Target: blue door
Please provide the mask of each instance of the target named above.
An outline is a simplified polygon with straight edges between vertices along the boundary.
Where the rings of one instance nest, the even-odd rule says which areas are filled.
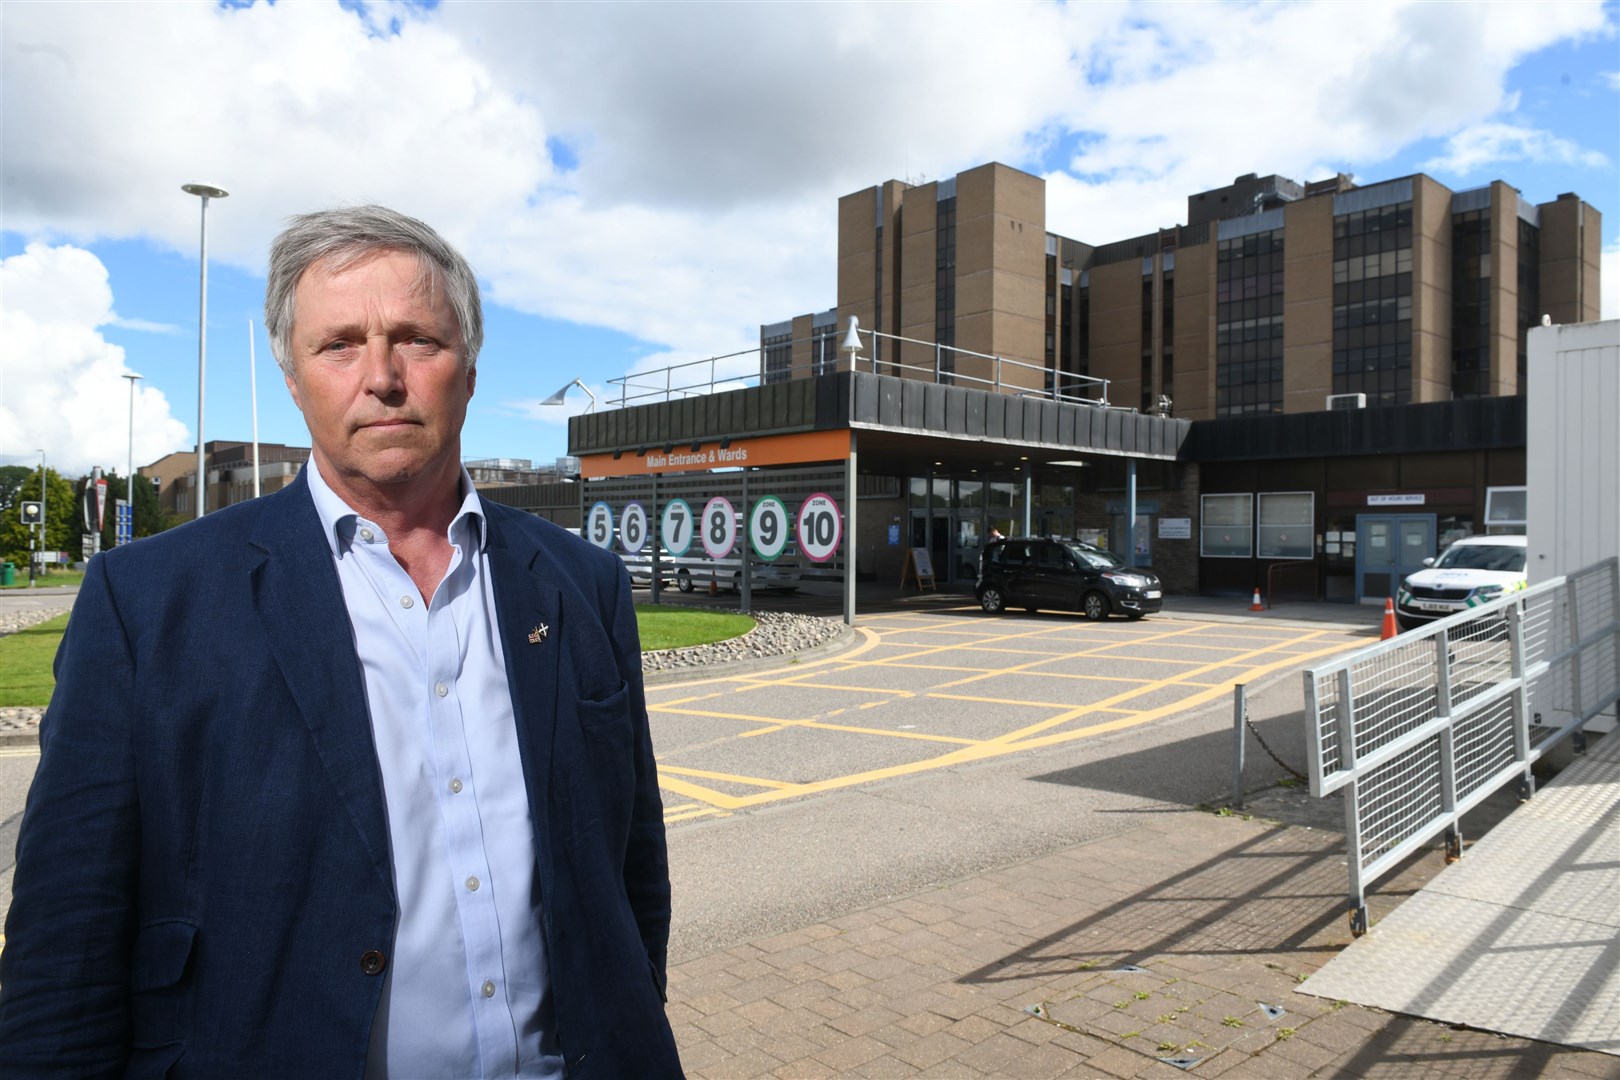
[[[1423,568],[1423,560],[1436,554],[1436,514],[1362,514],[1357,517],[1356,575],[1357,601],[1393,598],[1397,589],[1406,576]]]

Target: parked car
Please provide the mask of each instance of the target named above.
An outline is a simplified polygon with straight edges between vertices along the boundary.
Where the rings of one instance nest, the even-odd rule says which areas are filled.
[[[1526,587],[1527,538],[1523,535],[1487,535],[1462,538],[1454,542],[1436,559],[1424,559],[1425,569],[1409,575],[1398,588],[1395,605],[1397,625],[1403,630],[1409,630]]]
[[[722,587],[734,592],[740,592],[742,563],[739,557],[711,560],[702,556],[673,556],[666,551],[660,553],[659,568],[664,587],[672,584],[682,592],[691,592],[696,588],[707,590],[710,581],[715,580]],[[800,583],[800,570],[796,562],[766,562],[755,559],[750,564],[750,588],[758,590],[773,589],[788,593],[796,591]],[[650,553],[635,555],[621,553],[634,586],[651,586],[652,562]]]
[[[1080,542],[1045,538],[1014,538],[990,542],[983,551],[975,594],[985,612],[998,613],[1010,607],[1076,610],[1095,622],[1117,612],[1135,620],[1162,609],[1162,587],[1159,577],[1150,570],[1133,567],[1113,553]]]

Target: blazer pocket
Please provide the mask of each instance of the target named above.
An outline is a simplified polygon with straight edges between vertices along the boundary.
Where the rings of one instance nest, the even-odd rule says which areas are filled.
[[[138,932],[133,952],[130,979],[133,1035],[132,1042],[136,1048],[152,1048],[174,1043],[183,1038],[181,1014],[185,980],[198,932],[197,925],[189,921],[173,919],[149,924]]]
[[[622,681],[616,690],[601,699],[581,698],[576,705],[582,727],[598,727],[628,718],[629,684]]]

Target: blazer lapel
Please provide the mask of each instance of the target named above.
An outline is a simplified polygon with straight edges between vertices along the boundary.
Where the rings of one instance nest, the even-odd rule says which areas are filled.
[[[333,787],[347,810],[382,881],[393,889],[385,805],[359,661],[353,643],[351,625],[330,550],[302,474],[284,492],[268,497],[250,541],[267,556],[253,572],[253,597],[272,654],[305,721]]]
[[[560,594],[555,584],[545,579],[536,564],[541,553],[538,545],[525,529],[501,526],[500,509],[486,502],[487,556],[493,582],[497,622],[496,632],[503,651],[537,843],[542,869],[550,864],[547,858],[550,817],[547,797],[551,789],[559,669],[566,643]]]

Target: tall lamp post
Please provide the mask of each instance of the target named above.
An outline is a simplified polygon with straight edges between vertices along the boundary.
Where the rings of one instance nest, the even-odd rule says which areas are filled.
[[[209,199],[226,198],[229,193],[221,188],[207,184],[187,183],[182,186],[182,191],[201,198],[200,253],[199,345],[199,376],[197,438],[196,518],[203,517],[206,491],[205,483],[206,479],[203,431],[206,370],[207,239],[206,213]]]
[[[135,476],[133,468],[133,405],[136,382],[144,377],[136,373],[126,372],[121,376],[129,380],[129,424],[127,454],[127,489],[129,524],[128,538],[131,542],[134,538],[135,500]]]

